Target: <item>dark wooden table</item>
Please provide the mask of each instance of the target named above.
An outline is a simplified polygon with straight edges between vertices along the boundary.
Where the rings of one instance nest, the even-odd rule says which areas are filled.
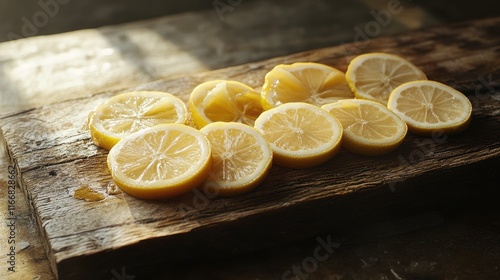
[[[368,49],[370,43],[356,33],[355,27],[364,28],[374,20],[370,10],[380,11],[388,8],[382,0],[374,7],[364,3],[365,13],[360,13],[351,5],[336,14],[340,18],[351,8],[355,18],[341,22],[331,20],[332,5],[321,1],[295,1],[294,4],[306,11],[303,22],[291,19],[300,10],[286,5],[271,5],[258,1],[251,1],[236,9],[223,20],[212,10],[176,15],[139,23],[22,40],[0,45],[1,62],[5,73],[0,80],[2,88],[2,112],[12,112],[60,101],[87,97],[95,93],[121,89],[175,75],[204,71],[327,46],[358,40]],[[156,267],[151,271],[128,271],[139,278],[153,277],[179,279],[303,279],[338,279],[493,279],[499,276],[500,245],[497,200],[499,196],[495,182],[498,176],[494,167],[499,158],[493,158],[474,166],[472,175],[461,176],[460,182],[450,181],[444,192],[432,192],[433,187],[444,184],[436,178],[427,178],[429,183],[421,188],[437,197],[430,197],[432,203],[407,200],[400,204],[396,203],[372,216],[339,226],[325,226],[322,230],[312,229],[308,238],[303,234],[287,237],[290,241],[255,252],[229,257],[195,257],[189,262],[167,270]],[[17,235],[17,272],[0,271],[0,276],[15,279],[52,278],[41,240],[19,188],[16,199]],[[411,29],[445,23],[422,6],[405,4],[404,10],[374,37],[405,32]],[[467,90],[481,102],[486,94],[495,95],[498,89],[498,68],[477,68],[470,70],[479,73]],[[270,29],[265,24],[259,25],[260,19],[252,17],[257,11],[284,20]],[[449,75],[449,71],[437,72],[434,76],[459,87],[466,85],[460,76]],[[126,275],[128,266],[109,268],[109,274],[104,279]],[[405,189],[395,184],[384,200],[398,199]],[[248,36],[239,33],[250,26],[257,27],[252,33],[260,39],[248,42]],[[327,255],[317,256],[316,249],[326,243],[331,245]],[[8,237],[1,234],[2,251],[6,248]],[[406,192],[406,196],[423,197],[417,192]],[[241,23],[239,17],[249,17],[250,22]],[[4,158],[2,170],[8,170],[8,164]],[[405,182],[418,187],[419,180]],[[2,188],[2,197],[7,197],[7,188]],[[150,45],[143,45],[136,42],[155,42]],[[421,62],[432,61],[428,55]],[[22,72],[32,79],[22,79]],[[335,66],[344,67],[347,60]],[[465,169],[460,171],[466,174],[472,170]],[[330,220],[319,215],[316,219]],[[416,20],[418,13],[425,16]],[[155,34],[164,34],[161,39]],[[301,35],[301,40],[293,39]]]

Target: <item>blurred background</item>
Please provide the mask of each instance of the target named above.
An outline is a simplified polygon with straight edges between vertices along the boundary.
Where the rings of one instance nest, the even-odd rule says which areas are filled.
[[[12,39],[8,34],[13,33],[23,37],[51,34],[87,28],[93,28],[112,24],[116,24],[197,10],[212,9],[217,5],[225,2],[195,0],[174,1],[154,0],[18,0],[1,0],[0,5],[0,41],[6,41]],[[491,0],[462,1],[400,0],[403,5],[410,4],[419,7],[428,14],[443,22],[451,22],[482,17],[490,17],[500,14],[500,2]],[[358,0],[354,1],[322,0],[324,1],[311,1],[316,5],[320,5],[328,11],[341,9],[348,15],[358,19],[360,15],[368,15],[374,5],[378,5],[381,1]],[[23,35],[22,29],[28,20],[32,23],[37,32],[27,32]],[[333,16],[327,19],[319,15],[318,20],[324,21],[328,20],[333,24],[338,23],[340,19]],[[296,5],[299,1],[274,1],[282,5]],[[248,2],[257,0],[233,0],[232,3]],[[50,12],[50,6],[57,5],[57,11]],[[44,11],[46,7],[47,18],[39,12]]]

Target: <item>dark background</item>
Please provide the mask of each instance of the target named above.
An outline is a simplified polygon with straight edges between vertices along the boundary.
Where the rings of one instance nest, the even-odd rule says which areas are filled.
[[[181,1],[157,0],[1,0],[0,5],[0,42],[9,40],[8,33],[14,33],[23,37],[22,28],[26,24],[24,18],[33,23],[33,16],[42,9],[43,3],[58,3],[57,16],[49,17],[47,21],[42,16],[38,20],[42,23],[39,27],[35,26],[37,30],[36,35],[45,35],[87,28],[93,28],[113,24],[117,24],[195,10],[208,9],[214,9],[212,0],[185,0]],[[401,0],[401,3],[410,2],[414,5],[420,6],[429,13],[444,22],[451,22],[495,16],[500,14],[500,2],[492,0],[458,1]],[[350,5],[342,1],[322,1],[334,6]],[[369,8],[365,9],[360,5],[359,13],[369,13]],[[359,0],[354,2],[370,3],[368,0]],[[231,0],[235,2],[251,0]],[[337,20],[332,16],[332,24]],[[227,0],[219,0],[227,3]],[[285,3],[287,1],[279,1]]]

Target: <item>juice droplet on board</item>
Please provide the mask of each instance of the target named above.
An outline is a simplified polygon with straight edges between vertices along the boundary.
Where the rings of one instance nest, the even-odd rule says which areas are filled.
[[[95,190],[86,185],[84,185],[79,188],[75,190],[73,196],[74,198],[91,202],[102,201],[105,197],[102,193],[98,192]]]

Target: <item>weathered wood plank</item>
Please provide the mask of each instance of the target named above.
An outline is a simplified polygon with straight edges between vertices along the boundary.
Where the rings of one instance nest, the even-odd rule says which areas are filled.
[[[446,83],[467,94],[474,104],[473,119],[470,129],[456,136],[443,135],[427,138],[410,135],[396,152],[380,158],[362,157],[343,151],[325,165],[311,170],[296,170],[274,167],[263,185],[251,193],[232,198],[212,199],[202,189],[168,201],[141,201],[124,194],[106,195],[106,199],[99,202],[86,202],[72,198],[72,191],[81,186],[86,185],[103,194],[111,179],[105,165],[106,152],[92,145],[85,124],[88,112],[96,105],[117,92],[107,92],[88,97],[63,102],[5,117],[0,120],[0,125],[10,153],[17,162],[23,185],[48,246],[52,263],[61,278],[84,278],[95,273],[105,275],[115,266],[125,264],[134,270],[156,265],[154,260],[163,262],[195,255],[218,249],[225,253],[246,251],[282,241],[306,236],[325,229],[339,227],[362,216],[370,217],[370,211],[392,205],[384,196],[390,193],[402,201],[408,201],[408,194],[418,194],[417,188],[427,194],[449,189],[443,180],[460,176],[461,183],[470,182],[463,170],[476,170],[484,162],[497,162],[500,154],[500,99],[498,95],[500,70],[499,65],[500,40],[497,35],[500,31],[499,18],[430,29],[401,35],[321,49],[215,71],[160,80],[133,88],[167,90],[186,100],[191,89],[202,81],[219,78],[239,80],[257,88],[261,85],[264,74],[276,64],[297,61],[318,61],[345,70],[348,61],[357,54],[372,51],[383,51],[399,54],[414,62],[427,73],[429,78]],[[136,263],[137,256],[152,263]],[[436,198],[430,197],[421,204],[436,202]],[[186,247],[196,248],[196,252],[181,250]],[[418,180],[430,185],[422,187]],[[177,253],[165,256],[164,251]],[[225,240],[224,245],[213,240]]]

